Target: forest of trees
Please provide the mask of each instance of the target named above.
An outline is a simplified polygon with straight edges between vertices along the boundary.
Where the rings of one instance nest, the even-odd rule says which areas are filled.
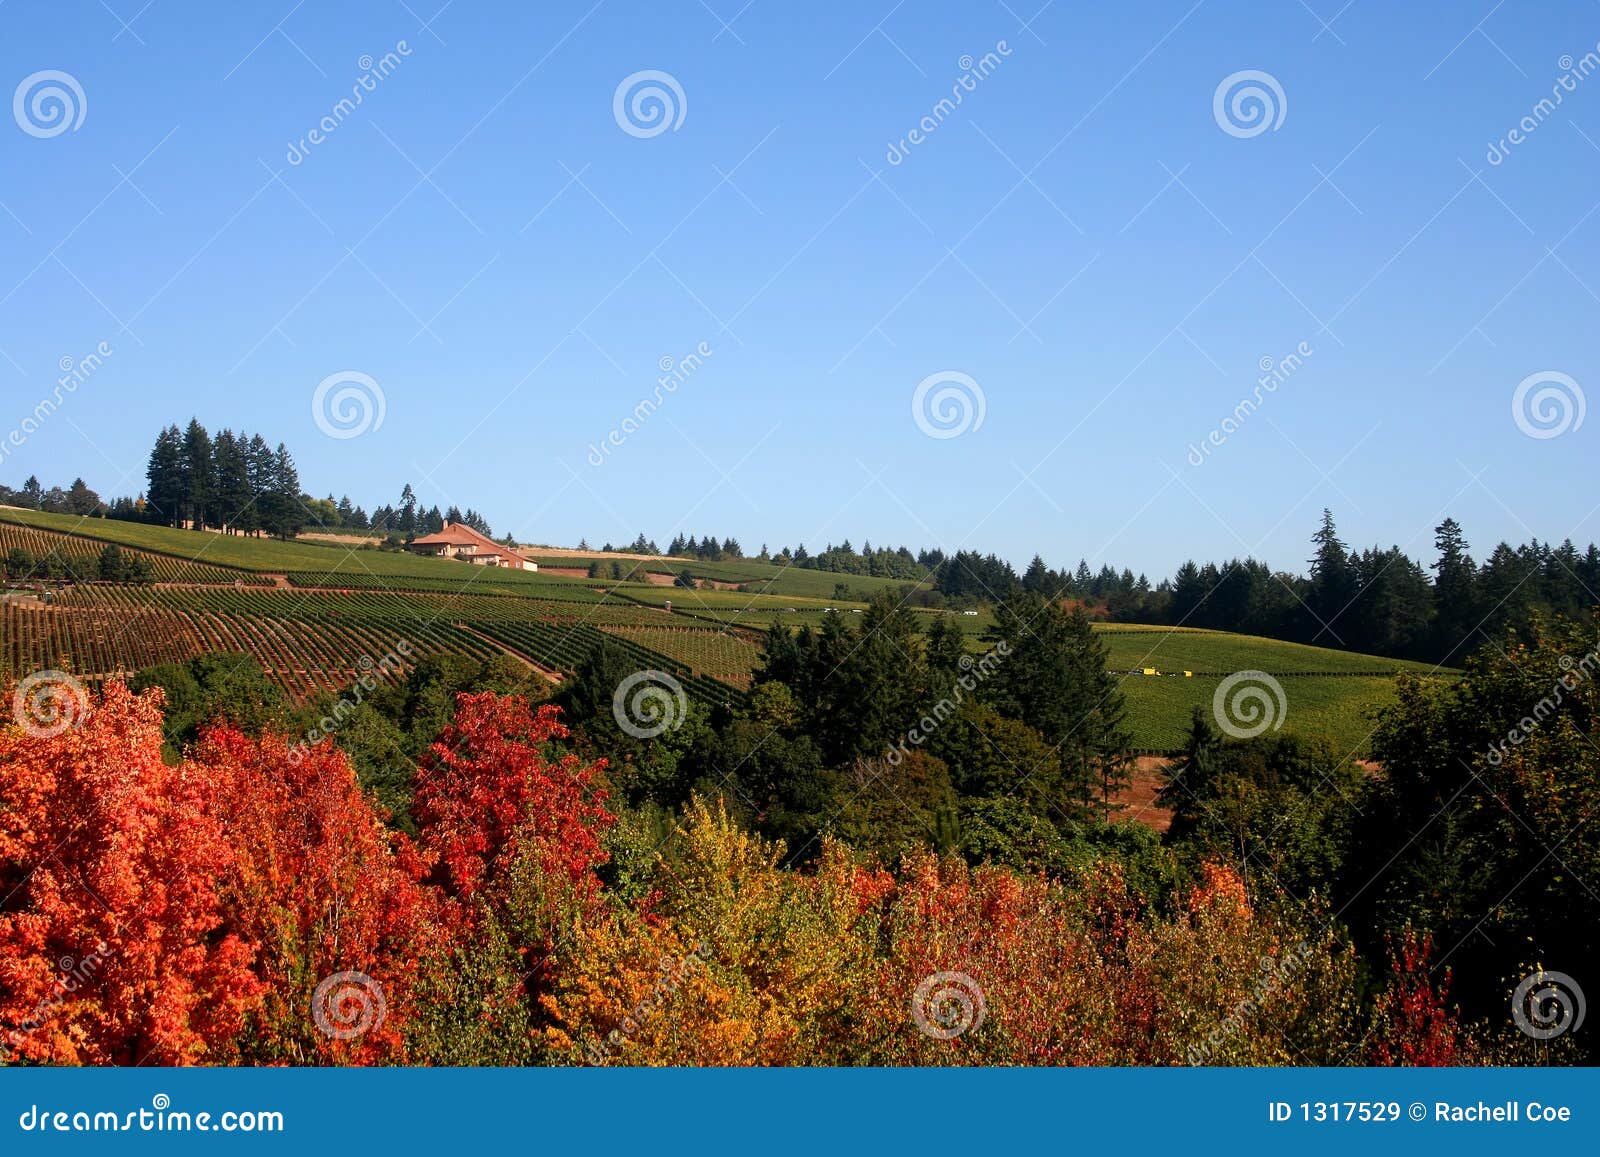
[[[29,476],[18,490],[0,485],[0,504],[38,510],[48,513],[88,516],[103,514],[107,508],[97,493],[88,486],[81,477],[74,479],[67,490],[55,485],[46,490],[36,476]]]
[[[1083,560],[1074,568],[1054,569],[1036,554],[1021,574],[1007,561],[991,553],[875,548],[869,543],[857,551],[848,541],[813,555],[802,545],[770,554],[764,543],[754,562],[930,584],[926,589],[901,591],[910,605],[965,606],[1001,603],[1026,593],[1082,604],[1093,617],[1128,623],[1184,626],[1231,631],[1379,655],[1454,664],[1486,640],[1526,627],[1538,613],[1578,616],[1600,600],[1600,548],[1592,544],[1581,550],[1572,543],[1497,544],[1481,562],[1474,558],[1461,526],[1448,517],[1435,528],[1435,560],[1425,566],[1396,546],[1353,550],[1341,539],[1330,511],[1324,511],[1304,570],[1280,570],[1251,557],[1180,565],[1172,578],[1152,584],[1145,575],[1103,564],[1096,572]],[[678,535],[668,555],[714,562],[741,558],[737,540]],[[629,551],[655,553],[642,535]]]

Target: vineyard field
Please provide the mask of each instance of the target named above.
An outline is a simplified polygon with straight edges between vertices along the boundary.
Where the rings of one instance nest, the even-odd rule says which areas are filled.
[[[570,673],[597,647],[608,641],[641,669],[662,670],[677,678],[690,695],[708,705],[730,704],[742,697],[735,687],[697,673],[686,663],[644,646],[626,637],[612,636],[586,623],[551,624],[550,623],[474,623],[476,629],[504,644],[515,652],[543,666]]]
[[[38,561],[51,554],[93,568],[105,544],[88,539],[34,528],[0,520],[0,557],[14,550],[24,550]],[[271,582],[253,573],[127,548],[123,554],[142,559],[147,563],[154,581],[162,583],[229,584],[242,580],[250,584]],[[27,581],[30,576],[12,576],[12,581]]]
[[[322,544],[301,540],[285,541],[269,538],[175,529],[163,526],[99,518],[81,518],[9,507],[0,509],[0,522],[72,535],[175,557],[182,561],[200,560],[210,564],[272,574],[292,572],[322,576],[397,576],[465,583],[486,572],[467,563],[361,546]],[[533,588],[570,585],[573,580],[526,571],[495,568],[492,577],[496,583],[533,594]]]
[[[1262,670],[1273,674],[1386,675],[1408,670],[1422,675],[1435,669],[1428,665],[1233,633],[1199,630],[1150,629],[1131,631],[1119,624],[1096,631],[1109,650],[1109,668],[1119,672],[1154,667],[1166,673],[1190,670],[1197,673],[1224,674],[1242,670]]]
[[[602,629],[614,637],[628,640],[678,661],[698,675],[704,675],[748,690],[753,670],[759,665],[762,652],[758,645],[729,633],[712,629],[651,626],[643,627],[611,626]]]

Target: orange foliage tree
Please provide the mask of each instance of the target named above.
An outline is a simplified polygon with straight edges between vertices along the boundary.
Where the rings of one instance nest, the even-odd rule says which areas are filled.
[[[1290,920],[1253,910],[1236,873],[1213,865],[1173,918],[1141,911],[1115,870],[1103,866],[1068,884],[916,851],[893,873],[856,862],[845,846],[830,842],[810,874],[781,870],[782,848],[743,831],[719,809],[696,802],[671,854],[661,860],[649,918],[619,910],[590,926],[545,1000],[548,1040],[558,1060],[631,1064],[1131,1064],[1335,1062],[1356,1015],[1354,955],[1334,947],[1331,935],[1301,935]],[[688,950],[702,963],[683,968]]]
[[[210,801],[215,786],[203,768],[162,762],[161,691],[135,696],[120,683],[110,682],[95,709],[75,727],[44,739],[9,726],[0,732],[0,897],[0,1042],[20,1058],[53,1063],[104,1064],[226,1063],[238,1059],[236,1042],[247,1013],[259,1001],[264,987],[252,970],[253,948],[228,927],[219,882],[234,865],[233,851]]]
[[[209,730],[189,754],[188,765],[214,786],[210,806],[235,851],[221,881],[229,927],[258,947],[256,969],[267,994],[252,1018],[251,1059],[292,1063],[403,1063],[407,1058],[402,1029],[411,1016],[419,968],[449,945],[454,932],[432,893],[420,884],[426,864],[403,836],[388,832],[344,755],[327,742],[292,754],[281,737],[251,738],[228,726]]]

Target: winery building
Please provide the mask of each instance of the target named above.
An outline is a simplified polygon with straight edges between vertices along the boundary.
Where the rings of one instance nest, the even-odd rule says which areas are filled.
[[[465,525],[447,522],[439,532],[417,538],[408,544],[408,549],[420,555],[458,559],[475,565],[504,567],[533,571],[538,569],[537,564]]]

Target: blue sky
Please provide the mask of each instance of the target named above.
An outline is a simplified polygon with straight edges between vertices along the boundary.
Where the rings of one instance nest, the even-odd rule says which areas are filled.
[[[411,481],[425,503],[472,505],[523,540],[565,545],[694,531],[759,543],[927,543],[1170,574],[1179,561],[1248,552],[1298,568],[1321,506],[1333,507],[1347,539],[1431,553],[1431,526],[1453,513],[1481,555],[1498,538],[1600,538],[1591,473],[1600,416],[1546,439],[1526,436],[1511,411],[1518,383],[1551,370],[1594,392],[1600,283],[1600,74],[1571,80],[1600,40],[1600,5],[1189,3],[1096,9],[1034,0],[935,4],[515,3],[201,4],[12,0],[0,6],[0,88],[58,69],[82,88],[83,120],[66,131],[0,117],[0,370],[12,428],[53,390],[59,364],[109,344],[103,364],[0,464],[0,481],[85,479],[107,495],[137,490],[153,434],[171,420],[258,429],[290,444],[307,488],[377,505]],[[370,376],[384,396],[383,424],[343,439],[321,432],[311,405],[319,382],[347,369]],[[912,417],[919,382],[964,373],[983,395],[983,421],[954,437],[930,438]],[[679,124],[626,132],[613,113],[618,84],[643,69],[669,73],[683,94]],[[1219,83],[1244,69],[1268,73],[1283,94],[1276,128],[1220,124],[1213,109]],[[653,393],[662,358],[681,359],[704,343],[712,354],[596,467],[591,450]],[[1254,389],[1262,359],[1284,359],[1305,344],[1303,362],[1196,467],[1190,454]],[[398,62],[296,164],[288,154],[387,52]],[[988,52],[994,62],[954,108],[935,108]],[[1492,165],[1486,153],[1530,114],[1537,124]],[[931,115],[936,127],[892,164],[888,150]],[[1568,77],[1559,107],[1531,112]]]

